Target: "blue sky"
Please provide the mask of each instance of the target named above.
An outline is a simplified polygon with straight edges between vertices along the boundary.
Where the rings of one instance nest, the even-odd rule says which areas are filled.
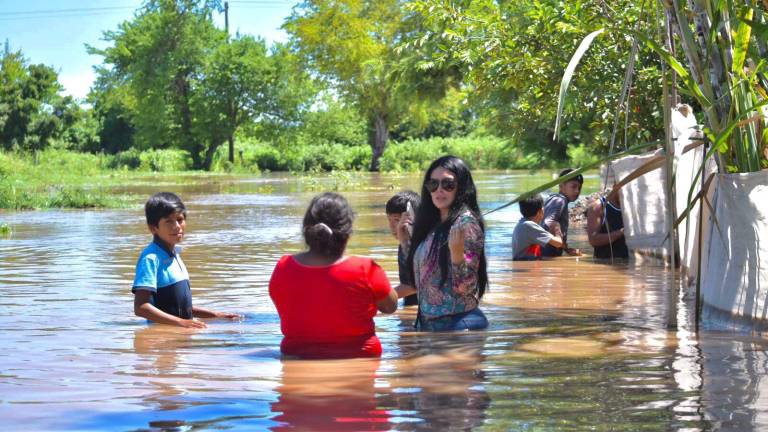
[[[65,93],[80,98],[85,97],[95,77],[92,66],[101,63],[101,57],[87,55],[84,44],[105,48],[106,43],[101,40],[103,30],[116,30],[119,23],[132,19],[135,9],[142,4],[142,0],[0,0],[0,44],[7,39],[12,51],[21,50],[30,63],[42,63],[52,67],[59,72],[59,80],[65,88]],[[280,27],[296,2],[291,0],[230,0],[229,5],[229,22],[231,35],[237,32],[260,36],[268,42],[285,41],[288,37]],[[224,28],[224,13],[213,17],[219,27]]]

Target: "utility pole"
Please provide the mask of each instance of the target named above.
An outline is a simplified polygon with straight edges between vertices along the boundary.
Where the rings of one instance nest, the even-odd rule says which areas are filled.
[[[233,136],[229,133],[228,142],[228,159],[231,164],[234,164],[234,141]],[[228,1],[225,1],[224,4],[225,25],[226,41],[229,44],[229,21],[228,17],[229,13],[229,6]]]
[[[224,4],[225,24],[225,31],[227,38],[228,41],[229,39],[229,23],[228,16],[229,6],[227,1],[225,1]]]

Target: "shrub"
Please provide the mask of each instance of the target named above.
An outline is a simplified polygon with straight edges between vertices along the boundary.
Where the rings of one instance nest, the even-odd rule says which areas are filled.
[[[583,144],[576,146],[572,146],[567,149],[567,154],[570,161],[570,165],[574,167],[582,167],[598,161],[599,157],[593,153]]]

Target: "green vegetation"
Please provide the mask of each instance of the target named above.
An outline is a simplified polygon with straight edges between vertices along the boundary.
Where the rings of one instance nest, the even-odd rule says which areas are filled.
[[[767,16],[764,9],[766,2],[761,5],[753,0],[742,3],[701,0],[692,11],[689,5],[665,4],[688,64],[679,62],[658,45],[647,39],[647,44],[657,51],[680,77],[679,84],[682,90],[694,97],[706,114],[706,134],[713,143],[718,155],[716,159],[721,172],[753,172],[768,168],[768,116],[764,106],[768,103],[768,65],[765,60],[768,55],[768,33]],[[725,31],[716,31],[722,26]],[[698,38],[700,43],[693,43]]]
[[[169,184],[176,184],[179,174],[202,174],[192,171],[194,164],[189,154],[182,150],[149,150],[142,152],[132,149],[114,155],[86,153],[51,148],[32,154],[17,152],[0,152],[0,208],[12,209],[119,207],[140,201],[141,197],[117,195],[118,186],[140,183],[149,175],[155,185],[157,173],[168,175]],[[251,175],[266,171],[291,171],[301,174],[331,171],[332,189],[342,190],[354,186],[354,176],[349,172],[367,170],[372,149],[365,145],[344,145],[336,143],[304,144],[284,147],[258,141],[242,141],[234,164],[229,162],[226,148],[221,146],[213,157],[210,175],[217,173],[246,174]],[[474,169],[539,168],[547,164],[511,146],[504,139],[484,137],[455,138],[411,139],[389,145],[381,159],[381,169],[393,172],[412,172],[422,170],[439,155],[453,154],[463,158]],[[305,183],[312,189],[311,174]]]
[[[767,166],[768,128],[760,110],[768,97],[765,2],[747,1],[742,8],[730,2],[700,1],[698,10],[646,1],[536,0],[515,1],[385,0],[304,0],[284,23],[290,42],[271,46],[250,35],[230,35],[214,24],[213,15],[222,11],[223,2],[215,0],[146,0],[130,20],[104,32],[105,48],[87,48],[101,58],[96,81],[85,102],[63,96],[55,67],[30,64],[19,51],[0,53],[0,188],[3,208],[108,205],[101,179],[145,172],[176,172],[190,170],[250,174],[267,170],[302,172],[357,170],[416,171],[446,152],[462,156],[475,168],[505,169],[594,164],[612,150],[663,140],[664,82],[659,55],[676,71],[681,92],[705,120],[723,171],[753,171]],[[557,85],[580,39],[604,27],[574,71],[568,93],[558,99]],[[656,34],[667,14],[674,21],[676,57],[645,36]],[[559,102],[563,108],[559,133],[555,131]],[[706,32],[698,39],[693,28],[724,29]]]

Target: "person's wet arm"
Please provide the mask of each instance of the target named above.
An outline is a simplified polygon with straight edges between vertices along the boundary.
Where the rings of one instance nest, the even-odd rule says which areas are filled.
[[[395,289],[393,289],[383,269],[377,264],[373,262],[367,276],[369,282],[375,305],[378,311],[389,314],[395,312],[397,308],[398,295]]]
[[[238,319],[241,317],[238,313],[222,312],[218,312],[208,309],[196,306],[193,306],[192,309],[193,316],[197,318],[219,318],[234,319]]]
[[[552,232],[553,223],[558,223],[562,213],[567,207],[567,201],[557,196],[550,200],[547,204],[544,209],[544,218],[541,225],[546,229]],[[552,234],[558,235],[554,233]]]
[[[468,223],[455,224],[451,229],[449,237],[449,245],[451,260],[452,291],[461,295],[465,295],[470,293],[477,289],[478,273],[480,263],[480,259],[484,246],[484,236],[482,230],[477,222],[473,221]]]
[[[587,213],[587,230],[588,240],[591,246],[597,247],[606,245],[624,236],[624,230],[622,228],[605,233],[600,233],[601,228],[603,221],[603,207],[600,202],[596,202],[589,207]]]
[[[135,291],[134,306],[134,314],[156,323],[192,328],[206,328],[207,326],[204,322],[191,319],[185,319],[166,313],[154,306],[151,302],[152,291],[140,289]]]

